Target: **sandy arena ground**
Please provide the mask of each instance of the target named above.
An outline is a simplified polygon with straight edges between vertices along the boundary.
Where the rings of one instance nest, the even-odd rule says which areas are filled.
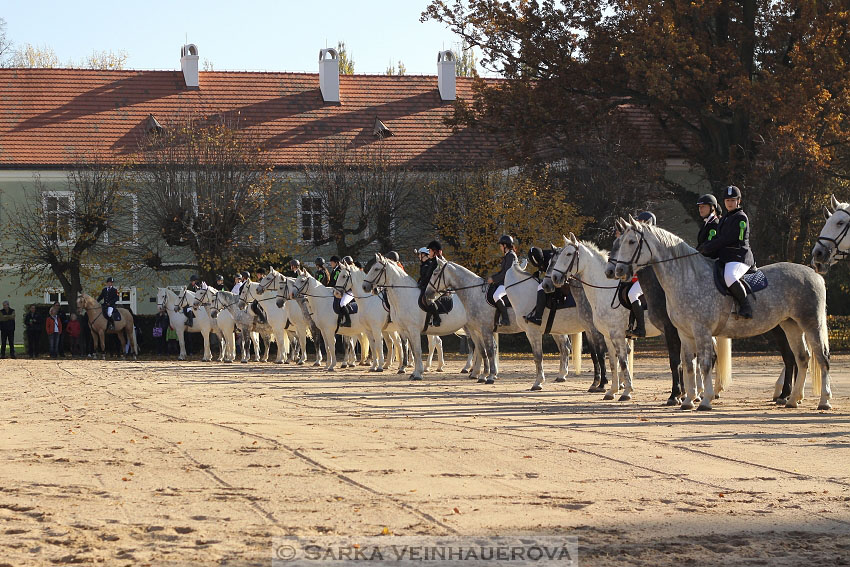
[[[533,364],[528,357],[503,359],[503,377],[496,386],[476,385],[458,372],[463,363],[452,359],[444,372],[414,384],[394,373],[370,374],[364,368],[327,374],[308,367],[157,361],[140,362],[59,360],[0,361],[0,566],[76,564],[132,565],[195,564],[271,565],[271,538],[285,535],[564,534],[579,535],[579,565],[847,565],[850,555],[850,356],[833,357],[834,411],[819,412],[810,393],[799,411],[779,408],[768,402],[779,367],[776,357],[736,356],[733,385],[711,412],[686,412],[661,406],[669,387],[665,359],[638,355],[635,401],[603,402],[600,394],[587,394],[588,373],[530,394]],[[552,380],[557,365],[551,357],[546,366]]]

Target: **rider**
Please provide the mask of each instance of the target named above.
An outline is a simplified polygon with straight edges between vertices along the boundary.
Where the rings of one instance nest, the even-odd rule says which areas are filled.
[[[297,274],[301,267],[301,264],[299,260],[293,258],[293,259],[290,260],[289,265],[289,269],[293,274]]]
[[[334,308],[338,315],[339,325],[343,327],[351,327],[351,312],[348,306],[354,298],[352,291],[348,289],[346,290],[335,290],[334,295]],[[349,270],[355,267],[353,260],[350,256],[345,256],[341,263],[346,266]],[[351,281],[349,276],[348,284],[350,288]],[[337,279],[340,268],[338,266],[337,270]]]
[[[239,284],[239,288],[237,294],[241,296],[241,293],[244,286],[251,283],[250,277],[250,273],[247,271],[243,271],[241,274],[241,283]]]
[[[200,290],[205,288],[206,284],[200,281],[197,275],[191,275],[189,281],[187,288],[189,292],[196,293]],[[195,315],[191,305],[186,305],[183,310],[186,317],[186,326],[191,327],[193,326],[193,322]]]
[[[404,269],[404,267],[400,260],[398,253],[395,251],[389,251],[385,256],[387,259],[392,261],[396,263],[400,268]]]
[[[340,260],[338,256],[334,255],[329,259],[330,268],[329,281],[325,284],[329,287],[334,287],[340,272]]]
[[[315,279],[320,283],[327,286],[330,280],[330,274],[325,265],[325,260],[321,257],[317,257],[315,261],[316,271],[314,275]]]
[[[234,279],[234,285],[231,291],[234,295],[238,295],[241,288],[242,280],[242,273],[236,273]]]
[[[114,280],[111,276],[106,278],[106,287],[103,288],[97,299],[98,303],[102,301],[102,307],[104,316],[107,320],[107,328],[110,330],[114,330],[114,326],[113,313],[117,303],[120,299],[116,288],[113,287]]]
[[[726,212],[720,220],[716,237],[700,245],[698,249],[703,255],[717,259],[724,264],[724,280],[730,293],[738,305],[738,316],[747,319],[752,318],[752,308],[744,286],[739,280],[745,274],[756,264],[749,243],[749,236],[750,230],[748,218],[741,207],[742,192],[737,186],[727,186],[723,193]]]
[[[510,324],[507,307],[504,299],[506,292],[504,285],[504,279],[507,272],[517,261],[517,257],[514,248],[514,241],[512,237],[508,235],[504,235],[499,238],[498,244],[503,255],[500,270],[487,280],[488,284],[494,284],[497,286],[492,296],[495,305],[501,316],[498,326],[503,326]]]
[[[418,302],[421,309],[432,316],[431,324],[436,327],[440,326],[441,320],[438,313],[439,308],[436,302],[425,302],[425,295],[431,277],[438,264],[436,258],[442,256],[442,246],[440,242],[436,240],[432,240],[425,248],[420,248],[419,251],[421,263],[420,266],[420,276],[417,283],[420,290],[420,294]]]
[[[640,299],[643,294],[640,284],[635,273],[633,277],[633,282],[628,292],[628,299],[630,307],[635,323],[632,329],[627,330],[626,336],[629,338],[641,338],[646,336],[644,310],[642,305]],[[635,220],[650,225],[657,225],[657,220],[654,214],[648,211],[644,211],[637,215]]]
[[[551,248],[544,250],[538,247],[531,247],[529,254],[529,260],[534,267],[537,268],[533,276],[539,280],[542,280],[541,274],[545,273],[551,259],[555,255],[555,250]],[[542,281],[537,288],[537,296],[535,309],[523,317],[528,322],[537,325],[542,325],[542,315],[546,305],[547,295],[543,288]]]
[[[216,286],[219,290],[223,289],[224,285],[224,276],[220,274],[216,275]]]
[[[265,311],[256,298],[252,303],[252,308],[254,312],[258,317],[259,321],[264,324],[268,321]],[[255,272],[257,281],[261,281],[265,277],[267,273],[265,269],[266,268],[258,267]]]
[[[711,240],[716,236],[719,224],[719,220],[717,213],[719,209],[717,201],[713,194],[705,194],[700,197],[697,202],[699,214],[704,223],[700,229],[697,239],[697,245],[698,247],[705,242]]]

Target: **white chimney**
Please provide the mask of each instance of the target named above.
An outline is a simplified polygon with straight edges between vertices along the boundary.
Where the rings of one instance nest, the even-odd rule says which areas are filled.
[[[444,101],[452,101],[456,99],[456,59],[454,53],[449,50],[438,52],[438,87],[441,99]]]
[[[319,58],[319,79],[321,92],[324,102],[340,102],[339,81],[339,67],[338,54],[336,50],[332,48],[320,49]]]
[[[199,80],[198,61],[199,59],[197,46],[193,44],[186,44],[181,49],[181,68],[184,76],[184,80],[187,88],[199,88]]]

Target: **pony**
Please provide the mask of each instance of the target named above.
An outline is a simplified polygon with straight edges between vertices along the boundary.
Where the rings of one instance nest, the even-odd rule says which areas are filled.
[[[102,306],[90,295],[81,292],[77,300],[77,308],[80,313],[86,312],[93,341],[93,347],[95,351],[100,348],[103,360],[106,360],[105,333],[113,333],[119,338],[121,349],[121,356],[124,356],[126,343],[129,342],[133,353],[133,359],[137,360],[138,348],[134,327],[134,319],[132,314],[128,309],[118,308],[121,317],[121,321],[115,321],[113,330],[107,331],[107,321],[103,316]]]
[[[210,361],[212,357],[210,349],[209,333],[212,327],[211,319],[205,309],[195,309],[196,314],[192,328],[185,325],[187,319],[181,309],[195,305],[195,294],[185,289],[180,292],[179,296],[169,289],[160,287],[157,293],[157,307],[164,307],[168,314],[171,326],[177,334],[180,349],[178,360],[186,360],[185,340],[184,331],[201,333],[204,341],[204,350],[201,361]]]
[[[709,376],[714,360],[711,336],[745,338],[765,333],[778,325],[782,328],[795,355],[800,377],[795,383],[785,407],[797,407],[802,400],[809,362],[813,357],[812,374],[814,389],[820,391],[819,410],[830,409],[829,349],[826,316],[826,291],[823,278],[808,267],[783,261],[761,268],[769,282],[769,286],[753,295],[753,319],[732,317],[733,299],[720,293],[713,282],[714,261],[704,257],[677,236],[659,227],[641,224],[630,218],[622,237],[615,276],[623,278],[629,271],[652,265],[667,298],[667,311],[681,338],[687,392],[682,404],[682,409],[692,409],[694,405],[697,364],[704,377]],[[705,393],[698,407],[702,410],[711,410],[714,393],[711,380],[705,379]],[[811,348],[811,357],[807,348],[806,341]]]

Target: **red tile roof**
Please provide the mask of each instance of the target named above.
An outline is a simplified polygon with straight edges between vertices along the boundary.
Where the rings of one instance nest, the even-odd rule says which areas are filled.
[[[394,134],[382,142],[397,162],[418,168],[446,168],[479,164],[495,158],[498,145],[491,135],[467,127],[454,133],[443,121],[452,113],[452,103],[440,101],[436,76],[341,75],[340,80],[341,104],[324,104],[320,93],[318,73],[200,72],[200,89],[186,89],[181,71],[107,71],[72,69],[0,69],[0,168],[60,167],[89,152],[104,151],[116,159],[135,153],[150,113],[161,122],[189,112],[205,115],[239,111],[239,122],[261,136],[275,166],[293,169],[314,161],[326,141],[344,139],[356,146],[378,143],[373,131],[377,116]],[[457,78],[458,97],[472,97],[472,79]]]

